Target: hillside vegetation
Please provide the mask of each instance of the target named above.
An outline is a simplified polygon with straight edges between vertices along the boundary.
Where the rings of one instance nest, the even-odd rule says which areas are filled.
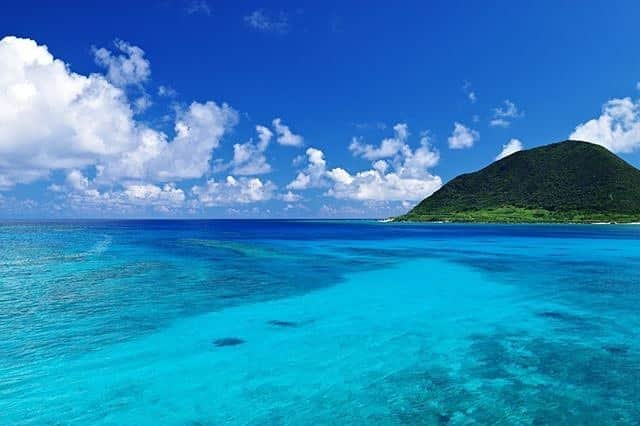
[[[456,177],[397,220],[484,222],[631,222],[640,221],[640,171],[603,147],[591,143],[576,141],[566,141],[515,153],[495,162],[481,170]]]

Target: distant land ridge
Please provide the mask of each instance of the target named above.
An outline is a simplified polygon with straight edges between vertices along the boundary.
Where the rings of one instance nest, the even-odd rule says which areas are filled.
[[[605,222],[640,222],[640,171],[600,145],[580,141],[569,140],[517,152],[497,161],[476,172],[459,175],[430,196],[422,201],[406,214],[394,219],[398,221],[504,222],[578,222],[582,223]]]

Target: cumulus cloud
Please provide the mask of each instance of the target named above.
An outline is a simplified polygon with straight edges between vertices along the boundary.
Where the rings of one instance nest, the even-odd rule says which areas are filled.
[[[98,166],[98,179],[112,181],[127,179],[165,181],[200,178],[208,171],[212,150],[218,147],[223,134],[238,122],[238,113],[226,104],[220,106],[211,101],[204,103],[193,102],[186,111],[179,111],[174,128],[176,136],[170,140],[166,134],[141,126],[132,136],[138,140],[135,148],[123,153],[116,158]]]
[[[83,175],[81,171],[75,169],[68,172],[66,177],[66,181],[70,186],[71,188],[79,191],[87,189],[89,186],[89,180]]]
[[[272,123],[274,128],[277,135],[277,142],[282,145],[289,146],[302,146],[303,142],[303,137],[299,135],[293,133],[288,126],[284,124],[280,118],[275,118]]]
[[[408,128],[404,123],[394,126],[396,134],[394,139],[403,141],[402,145],[391,154],[392,158],[387,160],[378,159],[372,163],[371,169],[353,173],[339,167],[328,169],[324,154],[321,150],[312,147],[307,150],[307,167],[299,172],[295,179],[289,184],[287,188],[300,190],[315,187],[326,187],[326,195],[337,198],[364,201],[412,201],[419,200],[431,194],[443,184],[440,177],[432,175],[427,169],[438,164],[439,154],[430,145],[427,134],[422,134],[419,148],[413,149],[406,143]],[[368,155],[369,159],[380,158],[379,149],[385,145],[383,140],[378,147],[351,149],[357,155]]]
[[[360,156],[369,160],[374,160],[384,158],[393,157],[403,148],[408,137],[408,129],[406,124],[401,123],[394,126],[395,136],[391,138],[387,138],[381,141],[380,145],[377,148],[369,144],[363,144],[361,139],[354,137],[349,147],[350,151],[355,155]]]
[[[610,100],[603,105],[601,115],[577,126],[574,131],[569,137],[570,139],[586,141],[601,145],[607,148],[613,152],[618,152],[627,153],[632,152],[640,148],[640,102],[634,101],[628,97],[623,98],[615,98]]]
[[[116,86],[121,87],[140,84],[148,80],[151,72],[149,61],[144,57],[145,53],[142,49],[138,47],[121,40],[117,40],[113,43],[120,54],[114,53],[105,48],[94,49],[93,53],[97,64],[107,69],[107,79]]]
[[[259,9],[244,17],[245,23],[252,29],[263,32],[269,32],[283,34],[289,32],[289,23],[287,15],[283,12],[275,14],[263,9]]]
[[[181,205],[185,199],[185,195],[182,189],[176,188],[174,184],[166,184],[161,187],[151,184],[139,184],[135,185],[128,185],[122,193],[131,201],[144,201],[146,205],[148,201],[155,203],[161,201],[163,206],[168,203],[172,205]]]
[[[503,107],[494,108],[493,119],[489,122],[490,126],[497,127],[508,127],[514,119],[521,118],[523,114],[518,108],[515,103],[509,100],[505,100]]]
[[[451,149],[463,149],[472,147],[477,140],[479,140],[479,133],[475,130],[471,129],[460,123],[456,122],[454,124],[454,129],[452,135],[448,139],[448,144]]]
[[[507,144],[503,145],[501,152],[496,156],[495,160],[499,160],[508,156],[516,152],[523,150],[523,143],[519,140],[514,138],[510,140]]]
[[[289,191],[287,192],[281,196],[282,200],[288,203],[294,203],[300,200],[301,196],[298,194],[291,192],[293,191]]]
[[[268,200],[272,198],[277,188],[275,184],[270,181],[263,182],[258,178],[252,178],[244,177],[236,178],[232,176],[227,176],[226,180],[222,181],[208,180],[205,185],[192,187],[192,192],[201,205],[208,207],[238,203],[243,204],[264,201]]]
[[[133,113],[121,89],[114,86],[98,73],[87,76],[72,73],[62,61],[53,58],[45,46],[38,45],[31,40],[5,36],[0,43],[0,135],[0,181],[10,184],[30,182],[48,175],[50,170],[81,168],[95,163],[96,158],[111,157],[132,149],[134,145],[131,136],[135,131]]]
[[[343,198],[359,200],[396,201],[421,200],[430,195],[442,186],[442,180],[437,176],[429,176],[418,178],[404,177],[396,172],[385,174],[377,170],[373,169],[350,175],[346,174],[337,180],[334,174],[329,175],[334,179],[335,184],[327,193],[337,198]]]
[[[318,187],[323,185],[326,171],[326,161],[324,157],[324,153],[321,150],[311,147],[306,150],[307,160],[307,166],[304,170],[299,172],[296,177],[287,187],[289,189],[299,190],[306,189],[310,187]]]
[[[83,75],[72,72],[64,62],[53,57],[46,47],[28,39],[5,37],[0,42],[0,186],[6,189],[17,183],[28,183],[48,176],[54,170],[82,170],[87,167],[95,167],[98,181],[102,183],[119,183],[135,181],[160,181],[165,182],[202,177],[208,170],[211,151],[218,146],[221,138],[238,120],[238,113],[226,104],[218,105],[213,102],[192,103],[187,109],[176,113],[175,136],[171,137],[136,120],[133,109],[122,89],[100,74]],[[145,74],[144,67],[123,65],[119,68],[109,68],[110,78],[120,84],[140,81]],[[127,62],[110,54],[104,57],[115,63]],[[134,49],[130,56],[143,55]]]
[[[258,142],[256,143],[252,140],[242,144],[235,144],[233,158],[231,162],[232,172],[237,175],[255,175],[267,173],[271,172],[271,167],[264,154],[274,134],[267,127],[259,125],[255,127],[258,134]]]
[[[113,189],[102,191],[78,172],[74,171],[67,176],[66,187],[61,187],[53,184],[50,189],[60,194],[60,199],[68,206],[74,209],[86,211],[114,212],[119,214],[136,211],[134,209],[150,207],[159,212],[167,212],[182,208],[186,200],[186,196],[183,190],[170,183],[160,186],[152,184],[125,184],[122,189]]]

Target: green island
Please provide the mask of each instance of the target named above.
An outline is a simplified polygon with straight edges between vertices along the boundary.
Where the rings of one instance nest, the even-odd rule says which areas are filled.
[[[587,142],[569,140],[514,153],[478,171],[458,176],[418,204],[405,215],[394,218],[394,221],[517,223],[627,223],[640,222],[640,171],[603,147]]]

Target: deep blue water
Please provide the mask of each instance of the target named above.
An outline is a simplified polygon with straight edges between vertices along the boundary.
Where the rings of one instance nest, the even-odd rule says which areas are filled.
[[[70,221],[0,223],[0,424],[640,424],[640,226],[554,225],[419,225],[348,221]]]

